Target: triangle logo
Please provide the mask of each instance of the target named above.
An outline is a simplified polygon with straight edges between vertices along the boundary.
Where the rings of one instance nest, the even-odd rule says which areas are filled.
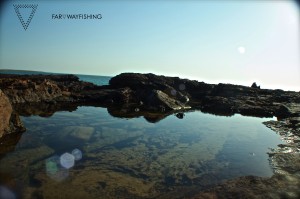
[[[35,13],[37,9],[38,4],[16,4],[18,5],[14,5],[14,8],[17,15],[25,31],[26,31]],[[26,16],[22,16],[21,11],[20,13],[20,9],[24,9],[28,10],[29,8],[29,12],[31,10],[30,14],[28,18],[26,17],[27,19],[23,18]],[[25,21],[26,19],[26,23]]]

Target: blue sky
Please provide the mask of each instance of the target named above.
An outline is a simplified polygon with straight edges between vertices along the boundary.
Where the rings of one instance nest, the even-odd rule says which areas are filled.
[[[299,9],[293,1],[199,1],[116,1],[7,1],[1,10],[0,39],[0,68],[11,69],[35,70],[53,72],[102,75],[114,75],[124,72],[132,72],[153,73],[195,79],[211,83],[217,83],[221,82],[248,85],[255,81],[264,88],[279,88],[287,90],[300,90]],[[26,4],[33,3],[38,5],[37,10],[27,30],[24,30],[13,8],[13,4]],[[52,19],[52,14],[99,14],[103,15],[101,20],[92,20],[72,19],[58,20]],[[21,12],[26,16],[26,9]]]

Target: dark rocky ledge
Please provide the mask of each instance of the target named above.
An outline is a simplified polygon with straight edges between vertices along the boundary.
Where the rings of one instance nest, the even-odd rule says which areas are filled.
[[[283,145],[269,154],[271,164],[276,172],[272,178],[263,178],[248,176],[232,180],[204,192],[198,193],[194,190],[194,198],[295,198],[300,197],[299,189],[293,189],[300,186],[300,159],[299,155],[300,135],[300,92],[278,90],[261,89],[257,87],[250,87],[228,84],[212,84],[173,77],[158,76],[153,74],[123,73],[112,78],[107,86],[98,86],[88,82],[79,81],[79,78],[73,75],[10,75],[0,74],[0,142],[7,146],[2,139],[7,139],[6,143],[13,143],[11,136],[25,131],[25,129],[19,118],[19,114],[24,116],[35,115],[46,117],[51,116],[54,112],[62,110],[76,110],[78,105],[106,107],[112,116],[129,118],[143,116],[148,122],[156,122],[175,112],[180,119],[185,115],[181,112],[192,110],[199,110],[213,114],[230,116],[236,113],[247,116],[266,117],[277,117],[277,121],[265,122],[265,125],[289,140],[288,144]],[[8,146],[3,151],[10,150]],[[16,136],[17,141],[21,136]],[[287,150],[293,152],[287,154]]]
[[[98,86],[88,82],[79,81],[78,77],[71,75],[10,75],[0,74],[0,88],[10,100],[12,104],[46,103],[50,104],[63,103],[93,103],[100,104],[105,107],[113,106],[126,107],[129,114],[133,114],[138,109],[139,111],[167,113],[171,111],[180,111],[190,109],[197,109],[206,112],[223,115],[232,115],[236,113],[248,116],[265,117],[271,117],[275,116],[281,119],[300,116],[300,93],[289,91],[262,89],[229,84],[212,84],[173,77],[158,76],[153,74],[123,73],[112,78],[107,86]]]

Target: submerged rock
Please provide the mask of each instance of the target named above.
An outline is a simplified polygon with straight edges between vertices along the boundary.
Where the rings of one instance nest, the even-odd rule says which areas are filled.
[[[66,127],[69,128],[64,130],[71,131],[69,135],[72,137],[84,140],[89,140],[94,131],[94,128],[92,127],[73,126],[71,127]]]
[[[286,177],[279,175],[275,175],[270,178],[264,178],[253,176],[248,176],[240,177],[236,179],[230,180],[226,182],[202,192],[199,193],[189,198],[197,199],[216,198],[220,199],[235,198],[262,198],[260,199],[267,198],[289,198],[294,199],[299,198],[300,192],[298,188],[299,184],[292,176]]]
[[[59,131],[57,136],[61,139],[67,139],[74,138],[84,140],[89,140],[94,131],[94,129],[93,127],[75,126],[68,126]]]

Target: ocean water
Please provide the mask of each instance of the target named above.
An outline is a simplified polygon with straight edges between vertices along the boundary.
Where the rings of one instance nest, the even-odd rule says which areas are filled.
[[[85,75],[77,75],[81,81],[91,82],[97,85],[107,85],[109,84],[109,80],[112,78],[108,76],[101,76]]]
[[[217,116],[203,113],[199,111],[186,112],[183,119],[179,119],[173,114],[156,123],[149,123],[144,117],[130,118],[132,119],[112,117],[105,108],[83,106],[72,112],[63,111],[54,113],[51,117],[34,116],[21,118],[27,129],[14,149],[0,158],[0,193],[10,194],[18,198],[158,198],[173,198],[183,196],[196,190],[200,191],[229,179],[249,175],[267,177],[272,176],[273,172],[269,164],[267,152],[282,142],[278,135],[263,125],[262,121],[271,120],[237,115],[231,117]],[[85,77],[93,82],[101,82],[98,77]]]

